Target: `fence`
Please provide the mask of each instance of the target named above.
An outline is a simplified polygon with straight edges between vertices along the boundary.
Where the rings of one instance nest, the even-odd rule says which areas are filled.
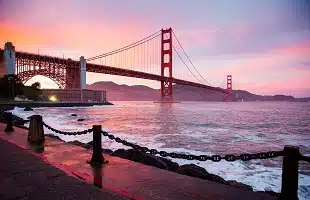
[[[96,165],[102,165],[105,161],[102,151],[102,135],[116,142],[143,152],[153,155],[159,155],[163,157],[169,157],[189,160],[210,161],[217,162],[224,160],[231,162],[238,160],[247,161],[254,159],[268,159],[283,156],[282,173],[282,181],[280,199],[284,200],[288,199],[293,200],[298,199],[298,165],[300,160],[305,161],[310,163],[310,157],[302,156],[298,147],[292,146],[285,146],[282,151],[272,151],[250,154],[246,153],[246,154],[237,155],[229,154],[224,156],[218,155],[196,155],[175,153],[171,153],[164,151],[160,151],[137,145],[122,139],[102,130],[102,125],[95,125],[90,129],[77,132],[66,132],[55,129],[45,123],[40,115],[34,115],[30,117],[30,123],[28,131],[28,141],[31,143],[41,143],[45,140],[44,133],[44,127],[56,133],[66,135],[81,135],[93,132],[93,153],[89,164]],[[12,124],[12,114],[7,112],[7,125],[5,129],[6,132],[10,132],[14,131]]]

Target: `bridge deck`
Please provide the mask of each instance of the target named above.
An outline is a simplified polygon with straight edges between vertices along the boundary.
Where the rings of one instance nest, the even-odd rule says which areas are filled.
[[[86,162],[91,156],[91,151],[84,148],[66,143],[50,137],[46,137],[44,153],[33,153],[34,155],[48,163],[55,166],[68,174],[79,178],[84,181],[92,184],[95,178],[102,186],[103,193],[112,199],[120,197],[114,194],[117,193],[128,198],[137,199],[174,199],[178,200],[183,199],[249,199],[253,200],[260,199],[276,199],[266,194],[257,193],[213,182],[182,175],[138,163],[118,158],[105,155],[105,158],[109,160],[109,164],[104,165],[103,170],[93,170]],[[15,132],[8,134],[3,132],[5,125],[0,122],[0,137],[15,144],[22,148],[12,147],[7,145],[0,144],[0,157],[1,161],[0,174],[0,178],[5,175],[8,179],[0,179],[0,184],[4,180],[9,180],[5,183],[12,186],[10,190],[6,190],[5,187],[0,187],[0,197],[9,193],[13,196],[19,194],[22,196],[28,194],[27,187],[16,186],[19,184],[27,184],[28,179],[21,183],[16,183],[10,182],[14,173],[23,174],[24,168],[29,169],[31,174],[31,168],[39,162],[41,169],[35,168],[37,178],[43,178],[40,184],[47,187],[54,187],[49,189],[45,188],[41,194],[52,195],[57,195],[58,190],[62,191],[66,188],[69,191],[61,194],[70,196],[74,193],[82,195],[80,190],[88,190],[88,194],[92,194],[91,198],[102,195],[97,193],[95,187],[89,187],[81,183],[77,184],[72,180],[65,182],[55,182],[52,186],[44,182],[46,175],[43,171],[49,171],[51,167],[47,165],[43,165],[40,160],[33,158],[27,160],[28,152],[22,152],[21,148],[28,151],[34,152],[33,148],[28,145],[26,141],[27,135],[27,130],[15,128]],[[12,166],[16,172],[11,171],[11,174],[3,173],[5,169],[10,170]],[[50,176],[57,177],[61,172],[59,171]],[[19,156],[24,153],[26,157]],[[72,184],[71,189],[68,184]],[[79,200],[85,198],[75,198]],[[33,195],[35,192],[29,193]],[[55,199],[60,199],[55,196]],[[109,193],[106,191],[113,191]]]
[[[113,67],[113,66],[100,65],[91,63],[86,63],[86,71],[89,72],[99,73],[106,74],[122,76],[131,77],[150,80],[161,81],[169,80],[173,83],[184,85],[186,85],[203,88],[223,93],[229,94],[228,90],[218,87],[214,87],[199,83],[173,78],[138,71],[126,69]],[[61,58],[35,54],[23,52],[16,52],[16,58],[22,59],[26,59],[34,61],[41,62],[50,63],[52,67],[53,64],[73,67],[78,68],[79,66],[79,61],[69,59],[65,59]],[[24,73],[26,72],[21,72]]]

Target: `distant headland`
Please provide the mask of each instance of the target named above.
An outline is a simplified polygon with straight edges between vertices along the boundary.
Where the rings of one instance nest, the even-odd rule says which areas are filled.
[[[88,89],[95,90],[105,90],[107,93],[107,99],[110,101],[154,101],[159,99],[159,94],[160,90],[151,88],[146,86],[138,85],[129,86],[127,85],[119,85],[113,82],[109,81],[102,81],[100,82],[96,82],[87,86]],[[223,101],[225,94],[219,92],[188,86],[175,84],[173,87],[173,97],[175,101]],[[247,91],[241,90],[233,90],[234,98],[233,96],[233,101],[279,101],[302,102],[310,102],[310,97],[300,98],[296,98],[292,96],[284,95],[259,95],[253,94]]]

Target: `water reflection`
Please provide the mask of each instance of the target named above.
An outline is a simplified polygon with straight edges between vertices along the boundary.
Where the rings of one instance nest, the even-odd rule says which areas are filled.
[[[100,166],[93,166],[92,168],[94,180],[93,178],[93,184],[98,187],[101,188],[102,188],[102,167]]]

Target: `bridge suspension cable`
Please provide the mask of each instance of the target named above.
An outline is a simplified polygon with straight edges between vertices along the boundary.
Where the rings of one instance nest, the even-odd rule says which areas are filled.
[[[202,76],[194,65],[190,58],[185,51],[179,40],[173,30],[172,32],[173,34],[182,50],[185,55],[195,70],[198,74],[207,84],[208,85],[212,86],[211,85],[203,76]],[[202,83],[196,76],[195,77]],[[185,66],[189,69],[187,65]],[[184,64],[183,60],[182,61]],[[192,71],[191,73],[193,74]]]
[[[173,46],[172,46],[174,50],[180,59],[186,67],[190,72],[200,83],[205,84],[193,73],[185,62],[177,51],[175,47]]]
[[[110,52],[99,55],[86,59],[88,61],[90,61],[105,57],[111,55],[127,50],[140,45],[149,41],[161,35],[160,32],[162,31],[158,31],[154,33],[149,36],[138,41],[126,46]]]

